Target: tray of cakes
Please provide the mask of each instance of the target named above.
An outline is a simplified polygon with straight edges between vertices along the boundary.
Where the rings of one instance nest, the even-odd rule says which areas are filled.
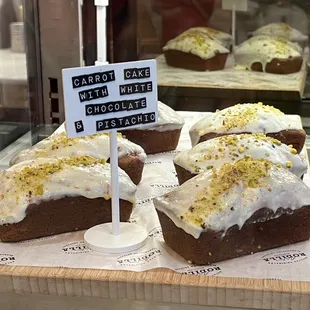
[[[279,91],[285,91],[288,99],[280,98],[286,100],[301,98],[304,90],[308,67],[309,51],[307,37],[295,29],[283,23],[271,23],[250,34],[248,39],[233,48],[231,35],[206,27],[191,28],[165,44],[163,48],[163,54],[157,57],[158,73],[158,85],[163,86],[188,87],[220,89],[227,89],[233,91],[249,90],[259,92],[262,98],[264,92],[272,92],[280,96]]]
[[[120,208],[121,220],[144,226],[148,232],[148,239],[145,246],[131,253],[109,255],[91,251],[83,242],[84,230],[97,224],[111,221],[111,193],[108,138],[106,134],[71,139],[66,136],[65,123],[53,134],[32,147],[17,154],[11,159],[11,167],[1,172],[0,191],[0,252],[14,257],[11,265],[143,271],[156,268],[168,268],[180,273],[247,278],[271,278],[294,281],[310,281],[310,187],[307,153],[304,146],[306,137],[299,115],[286,115],[277,109],[263,104],[241,104],[213,113],[191,112],[177,112],[159,102],[159,123],[140,132],[131,132],[134,142],[127,139],[125,131],[118,135],[119,154]]]

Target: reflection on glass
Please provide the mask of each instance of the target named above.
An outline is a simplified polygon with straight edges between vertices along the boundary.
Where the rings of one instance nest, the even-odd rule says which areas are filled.
[[[28,93],[27,70],[25,50],[25,43],[23,13],[23,4],[22,0],[1,0],[0,3],[0,150],[2,150],[24,134],[29,131],[29,112]]]

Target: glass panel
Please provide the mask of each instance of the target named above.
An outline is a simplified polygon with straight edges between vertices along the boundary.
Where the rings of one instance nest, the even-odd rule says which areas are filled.
[[[23,11],[23,5],[22,0],[2,0],[0,3],[0,152],[13,142],[28,132],[30,128],[30,121],[28,93],[28,82],[27,65],[25,49],[25,42],[24,27],[25,23]]]
[[[159,60],[159,98],[172,107],[179,110],[190,110],[211,111],[224,108],[238,102],[253,102],[262,101],[267,104],[272,104],[287,113],[295,113],[308,116],[307,102],[310,92],[310,85],[307,72],[307,65],[309,53],[308,45],[302,46],[305,62],[299,74],[283,76],[278,84],[276,75],[269,74],[266,81],[261,81],[261,74],[257,79],[249,78],[243,73],[237,71],[229,74],[217,72],[209,72],[203,77],[202,73],[196,74],[189,70],[181,71],[167,65],[164,58],[162,47],[169,41],[192,27],[209,27],[230,34],[232,30],[232,15],[231,11],[221,9],[221,0],[202,0],[198,1],[184,0],[120,0],[111,2],[109,20],[110,26],[109,35],[112,46],[110,44],[110,61],[116,62],[140,59],[147,59],[155,57]],[[240,44],[249,38],[256,29],[271,23],[285,23],[297,30],[307,37],[309,33],[309,3],[305,1],[296,1],[249,0],[247,12],[236,12],[236,45]],[[233,67],[234,58],[231,52],[225,68]],[[93,17],[96,12],[93,6]],[[202,79],[208,81],[203,83]]]

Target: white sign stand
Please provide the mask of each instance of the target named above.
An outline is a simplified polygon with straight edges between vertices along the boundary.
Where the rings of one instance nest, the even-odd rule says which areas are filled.
[[[101,224],[91,228],[84,233],[84,241],[89,248],[95,251],[107,253],[121,253],[136,250],[144,245],[148,236],[147,231],[143,228],[135,224],[129,223],[120,223],[119,200],[118,162],[117,130],[115,129],[110,131],[110,154],[111,176],[112,200],[112,223]],[[98,60],[95,65],[104,65],[108,64],[106,54],[107,47],[106,30],[106,7],[109,5],[108,0],[95,0],[95,4],[97,7],[97,46]]]
[[[234,51],[236,43],[236,11],[247,11],[248,7],[248,1],[246,0],[222,0],[222,8],[225,10],[231,10],[232,12],[232,27],[233,47],[233,51]]]

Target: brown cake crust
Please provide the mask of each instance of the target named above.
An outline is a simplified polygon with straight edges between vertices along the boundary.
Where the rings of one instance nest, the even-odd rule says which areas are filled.
[[[130,130],[122,131],[122,133],[126,138],[132,142],[141,146],[147,154],[151,154],[171,151],[176,149],[178,144],[181,132],[181,129],[175,129],[177,130],[167,131],[145,130]]]
[[[103,198],[89,199],[81,196],[79,197],[66,197],[61,199],[55,200],[44,201],[39,204],[35,204],[29,205],[26,211],[26,216],[21,222],[10,224],[0,226],[0,240],[3,242],[14,242],[32,239],[69,232],[87,229],[96,225],[113,221],[112,220],[111,200],[106,200]],[[120,200],[120,219],[124,222],[129,220],[133,207],[132,203],[124,200]]]
[[[291,212],[291,214],[284,213],[282,208],[277,211],[282,213],[278,218],[265,221],[264,223],[254,222],[259,219],[268,218],[273,212],[267,208],[263,208],[255,213],[245,224],[239,231],[238,226],[230,227],[222,239],[222,232],[206,231],[201,233],[200,237],[196,239],[174,224],[172,220],[163,213],[157,210],[162,229],[164,239],[168,246],[181,256],[187,260],[194,264],[203,265],[214,263],[274,248],[308,240],[310,236],[310,207],[306,206],[302,208]]]
[[[196,176],[198,174],[193,174],[189,171],[180,166],[175,163],[174,162],[175,169],[176,171],[179,184],[180,185],[181,185],[190,179]]]
[[[220,70],[224,69],[228,55],[228,53],[224,54],[218,54],[212,58],[207,60],[203,59],[198,56],[180,51],[174,50],[168,50],[164,52],[166,62],[169,66],[186,69],[196,71],[213,71]]]
[[[143,169],[144,167],[144,163],[139,159],[138,155],[133,154],[129,154],[125,156],[120,158],[119,157],[118,166],[125,171],[135,185],[139,184],[142,178]]]
[[[283,59],[275,58],[271,60],[272,61],[266,64],[265,72],[269,73],[278,74],[288,74],[295,73],[300,71],[303,63],[303,59],[300,55],[299,57],[292,57],[287,59]],[[252,64],[251,69],[252,71],[263,72],[263,67],[262,63],[258,62],[256,62]]]
[[[299,130],[284,130],[279,132],[273,133],[268,133],[265,135],[276,139],[287,145],[293,145],[293,146],[297,151],[299,153],[301,152],[304,146],[306,138],[306,132],[303,129]],[[200,137],[199,143],[215,138],[222,136],[234,134],[251,134],[251,132],[229,133],[218,133],[212,132],[204,135]]]

